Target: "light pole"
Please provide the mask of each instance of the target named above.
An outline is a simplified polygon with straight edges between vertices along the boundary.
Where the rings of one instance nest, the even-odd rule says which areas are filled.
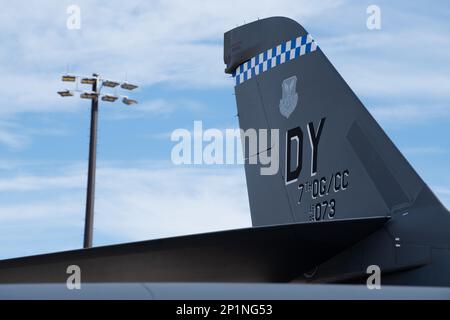
[[[84,242],[83,247],[88,248],[92,247],[93,235],[94,210],[95,192],[96,159],[97,137],[98,110],[98,96],[93,98],[91,102],[90,136],[89,151],[88,177],[87,182],[86,207],[85,216]],[[96,78],[92,86],[92,91],[97,93],[97,80]]]
[[[81,77],[81,84],[88,84],[92,85],[92,91],[69,90],[59,91],[58,94],[63,97],[67,97],[74,96],[74,92],[81,92],[80,97],[84,99],[91,99],[91,105],[90,134],[89,153],[88,176],[87,183],[86,206],[85,216],[84,237],[83,248],[92,248],[93,236],[94,213],[95,191],[96,163],[97,133],[99,102],[102,87],[114,88],[120,85],[121,88],[127,90],[134,90],[138,86],[125,82],[120,82],[104,79],[97,74],[93,74],[92,77],[82,77],[71,75],[66,75],[62,76],[62,81],[67,82],[77,82]],[[120,96],[109,94],[104,94],[101,99],[106,102],[115,102]],[[126,96],[121,96],[124,104],[128,105],[137,104],[136,100],[130,99]]]

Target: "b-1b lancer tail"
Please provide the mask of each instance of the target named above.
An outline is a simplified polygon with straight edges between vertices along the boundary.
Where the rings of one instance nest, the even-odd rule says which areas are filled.
[[[368,266],[377,266],[382,271],[382,285],[450,287],[450,214],[443,206],[394,145],[332,65],[312,36],[299,23],[286,18],[274,17],[247,24],[224,34],[224,59],[227,72],[234,77],[240,127],[244,133],[250,130],[269,132],[270,142],[263,151],[253,152],[247,134],[242,136],[246,162],[245,169],[253,228],[119,245],[0,261],[0,283],[18,284],[65,283],[67,265],[78,265],[82,271],[82,281],[89,283],[174,283],[246,283],[249,289],[247,298],[262,290],[263,283],[284,283],[302,293],[302,283],[322,283],[366,284]],[[222,297],[217,286],[208,288],[207,297]],[[276,159],[278,166],[269,169],[265,158]],[[440,291],[445,297],[450,298],[448,291]]]

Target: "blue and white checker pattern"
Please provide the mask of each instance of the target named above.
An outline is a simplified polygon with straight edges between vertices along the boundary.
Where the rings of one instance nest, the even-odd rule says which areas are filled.
[[[238,66],[233,75],[236,81],[236,85],[242,84],[244,82],[277,66],[306,54],[317,50],[317,45],[311,35],[307,34],[307,35],[293,39],[257,55],[250,60]]]

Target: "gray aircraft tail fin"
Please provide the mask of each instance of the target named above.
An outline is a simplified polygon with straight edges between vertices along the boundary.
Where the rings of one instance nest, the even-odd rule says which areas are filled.
[[[403,214],[411,208],[421,193],[426,193],[427,202],[441,205],[376,122],[332,65],[310,34],[295,21],[280,17],[274,17],[253,22],[224,33],[224,57],[226,72],[233,75],[236,85],[235,90],[244,149],[246,177],[253,225],[257,226],[310,221],[359,218]],[[258,149],[250,147],[251,135],[248,130],[255,130],[260,140]],[[278,154],[278,167],[274,158]],[[269,137],[264,137],[264,130]],[[268,143],[261,143],[264,138]]]

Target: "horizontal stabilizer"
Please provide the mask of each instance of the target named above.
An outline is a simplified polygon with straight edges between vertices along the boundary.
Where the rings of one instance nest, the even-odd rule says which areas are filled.
[[[96,282],[256,282],[262,281],[277,282],[286,282],[294,279],[366,237],[384,225],[389,218],[384,216],[360,219],[340,220],[312,223],[303,223],[251,228],[155,240],[29,257],[0,261],[0,283],[65,283],[68,276],[66,272],[68,265],[79,265],[83,283]]]

